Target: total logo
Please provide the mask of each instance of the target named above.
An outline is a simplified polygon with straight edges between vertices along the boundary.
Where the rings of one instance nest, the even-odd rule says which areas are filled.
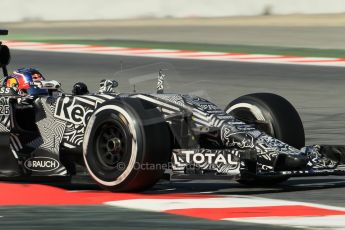
[[[227,165],[225,164],[232,165],[232,164],[236,165],[239,163],[233,159],[234,156],[230,154],[223,154],[222,152],[218,153],[206,152],[198,152],[186,150],[184,150],[180,153],[185,156],[184,159],[179,158],[174,152],[173,156],[175,162],[177,162],[185,164],[192,164],[190,163],[199,164],[203,164],[205,163],[218,165],[220,164]]]
[[[60,166],[60,162],[53,158],[47,157],[34,157],[27,159],[24,163],[24,167],[29,170],[31,171],[42,172],[46,172],[55,170],[59,168]]]

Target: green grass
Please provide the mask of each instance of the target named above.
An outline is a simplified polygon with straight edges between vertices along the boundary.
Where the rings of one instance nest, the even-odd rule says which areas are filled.
[[[63,44],[83,44],[107,46],[120,47],[150,48],[165,49],[176,49],[191,50],[204,51],[227,52],[237,52],[242,53],[263,54],[286,55],[299,56],[322,57],[330,57],[345,58],[345,50],[329,49],[294,48],[267,46],[242,45],[238,44],[209,44],[193,43],[171,42],[142,41],[138,40],[118,40],[104,39],[100,40],[92,39],[84,39],[76,38],[44,36],[11,35],[5,38],[11,40],[19,40],[37,42],[62,43]]]

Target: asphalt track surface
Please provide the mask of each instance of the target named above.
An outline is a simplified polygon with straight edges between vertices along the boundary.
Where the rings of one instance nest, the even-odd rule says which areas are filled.
[[[169,90],[179,92],[200,92],[219,105],[223,107],[230,101],[241,95],[256,92],[270,92],[277,93],[285,97],[294,104],[301,115],[306,130],[307,144],[344,144],[345,132],[345,68],[248,63],[163,59],[177,69],[173,77],[168,78]],[[113,228],[130,229],[141,228],[174,229],[178,228],[189,229],[233,229],[241,227],[248,229],[278,229],[278,226],[254,225],[225,221],[214,221],[157,213],[144,212],[112,207],[97,206],[30,206],[0,207],[0,226],[4,229],[57,229],[63,228],[74,229],[98,229]],[[301,178],[292,179],[278,187],[260,188],[248,188],[231,181],[198,180],[176,181],[157,185],[147,193],[168,193],[172,191],[176,193],[210,193],[232,195],[254,195],[260,197],[308,202],[345,207],[345,181],[340,177],[329,177]],[[125,69],[161,62],[159,58],[149,58],[72,54],[20,51],[13,51],[13,59],[10,68],[29,66],[36,66],[44,73],[47,78],[62,81],[65,92],[70,90],[74,82],[83,81],[87,83],[91,91],[97,89],[99,81],[104,78],[114,78],[114,73],[120,70],[121,66]],[[116,75],[122,89],[128,85],[129,75]],[[62,186],[70,190],[91,189],[99,189],[93,185],[83,186]],[[129,73],[134,73],[139,69],[134,69]]]

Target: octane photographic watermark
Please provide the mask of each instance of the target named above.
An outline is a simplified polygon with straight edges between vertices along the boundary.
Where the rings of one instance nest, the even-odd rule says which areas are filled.
[[[154,170],[163,170],[170,169],[172,168],[172,164],[171,162],[163,163],[150,163],[146,162],[146,163],[135,162],[133,169],[134,170],[149,170],[147,171]],[[124,162],[118,162],[115,167],[116,167],[116,169],[121,171],[126,169],[127,168],[127,164]]]

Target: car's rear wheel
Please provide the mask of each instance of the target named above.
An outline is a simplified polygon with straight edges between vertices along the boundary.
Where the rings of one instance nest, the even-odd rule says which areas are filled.
[[[249,124],[254,124],[257,129],[263,131],[269,135],[282,141],[298,149],[302,148],[305,144],[305,138],[303,125],[298,113],[291,103],[282,97],[271,93],[257,93],[253,94],[245,95],[234,100],[226,107],[225,112]],[[243,175],[237,182],[248,185],[274,185],[286,181],[289,177],[284,176],[270,177],[257,176],[253,171],[248,174]]]
[[[166,167],[171,153],[169,128],[158,109],[147,103],[135,98],[126,98],[121,100],[113,100],[104,104],[93,113],[88,123],[85,134],[83,148],[84,160],[88,171],[94,180],[100,185],[106,189],[113,191],[134,191],[146,189],[156,183],[161,177]]]

